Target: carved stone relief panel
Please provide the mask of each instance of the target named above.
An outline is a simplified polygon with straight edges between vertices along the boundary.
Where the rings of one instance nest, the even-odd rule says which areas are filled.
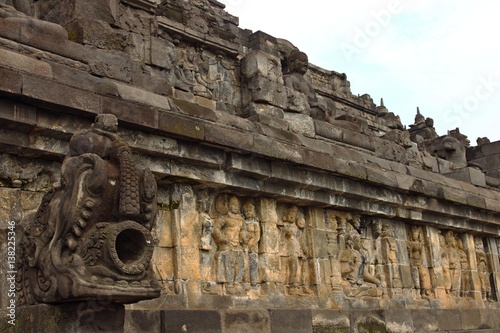
[[[481,293],[485,301],[492,299],[492,272],[487,253],[478,240],[476,248],[467,246],[470,235],[419,225],[409,225],[399,221],[367,216],[358,213],[280,203],[274,199],[243,197],[225,193],[209,195],[206,191],[199,191],[198,196],[200,270],[202,292],[215,295],[254,296],[278,293],[288,297],[305,297],[320,296],[319,292],[340,293],[346,300],[402,297],[419,302],[437,301],[449,303],[464,298],[470,298],[473,288],[471,254],[477,259]]]

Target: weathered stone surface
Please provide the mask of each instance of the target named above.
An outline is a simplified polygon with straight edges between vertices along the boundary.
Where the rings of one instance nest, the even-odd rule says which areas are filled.
[[[66,186],[67,178],[61,183],[60,165],[69,150],[69,137],[88,126],[96,114],[113,113],[119,117],[121,138],[130,146],[136,167],[150,169],[159,186],[158,215],[151,242],[155,249],[151,261],[162,289],[161,298],[128,306],[127,327],[130,331],[269,332],[413,332],[496,329],[500,278],[499,231],[498,146],[484,139],[467,156],[473,159],[467,168],[457,169],[457,159],[436,136],[434,143],[408,142],[408,134],[417,129],[423,141],[434,135],[429,119],[405,131],[398,118],[382,105],[377,107],[369,95],[354,96],[345,75],[310,65],[292,43],[258,32],[237,29],[236,22],[216,0],[199,0],[194,2],[133,0],[96,2],[39,0],[36,14],[63,21],[76,18],[65,28],[20,15],[0,4],[0,76],[0,159],[0,185],[5,188],[1,221],[21,221],[38,209],[42,196],[53,186]],[[456,153],[465,140],[456,130],[451,132],[457,141],[447,147]],[[104,281],[124,286],[125,281]],[[32,279],[43,286],[44,279]],[[489,179],[476,168],[482,167]]]
[[[63,108],[75,111],[85,112],[93,114],[101,113],[101,99],[93,93],[53,82],[48,80],[30,76],[26,76],[23,81],[23,95],[30,98],[34,99],[57,108]]]
[[[182,310],[178,311],[162,311],[162,318],[163,326],[161,332],[183,332],[183,331],[195,333],[222,333],[221,316],[218,311],[209,311]]]
[[[134,310],[130,310],[125,312],[125,319],[124,332],[126,333],[141,332],[162,333],[161,316],[160,311],[148,311]]]
[[[158,113],[162,112],[154,108],[130,103],[117,98],[107,97],[103,97],[101,107],[103,112],[110,113],[116,116],[121,121],[138,126],[154,129],[159,128],[160,117]]]
[[[477,169],[468,167],[457,170],[454,170],[444,174],[447,176],[454,179],[471,183],[475,185],[484,187],[486,186],[486,182],[484,173]]]
[[[312,333],[312,317],[311,310],[279,310],[270,310],[271,326],[271,333],[285,333],[289,332],[304,333]]]
[[[125,100],[134,102],[146,105],[157,108],[163,110],[171,110],[170,101],[167,97],[163,96],[144,90],[136,88],[135,87],[118,82],[115,83],[120,97]]]
[[[315,133],[313,119],[310,117],[302,114],[298,114],[287,112],[285,112],[284,117],[285,120],[288,121],[290,130],[293,132],[301,134],[308,137],[314,137]]]
[[[53,76],[51,68],[49,64],[45,62],[23,55],[3,49],[0,49],[0,65],[3,67],[13,69],[18,71],[30,73],[39,76],[45,77],[51,79]]]
[[[252,310],[248,311],[234,310],[231,310],[223,312],[222,317],[222,322],[223,332],[240,333],[252,333],[256,332],[269,333],[271,332],[270,323],[270,316],[268,311],[262,310]]]
[[[91,73],[98,76],[114,79],[128,83],[131,81],[131,73],[130,69],[132,65],[129,57],[120,52],[106,51],[98,49],[92,49],[88,48],[84,50],[83,59],[88,63]]]

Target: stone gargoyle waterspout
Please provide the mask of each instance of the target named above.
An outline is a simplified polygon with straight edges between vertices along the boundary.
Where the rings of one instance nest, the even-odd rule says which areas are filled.
[[[102,114],[97,116],[92,128],[75,133],[69,143],[69,152],[62,163],[61,174],[61,185],[46,194],[35,216],[27,223],[21,246],[22,254],[18,269],[18,286],[21,303],[30,304],[102,299],[117,303],[128,303],[158,297],[160,293],[160,287],[150,265],[153,249],[151,232],[157,211],[156,195],[157,189],[155,178],[149,169],[137,170],[128,144],[116,134],[118,121],[114,115]]]

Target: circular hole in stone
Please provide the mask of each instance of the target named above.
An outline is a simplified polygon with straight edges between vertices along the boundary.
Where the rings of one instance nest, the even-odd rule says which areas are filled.
[[[145,253],[147,249],[147,243],[146,239],[144,235],[141,231],[134,229],[125,229],[118,234],[116,238],[115,247],[118,258],[126,265],[136,263],[142,260]]]

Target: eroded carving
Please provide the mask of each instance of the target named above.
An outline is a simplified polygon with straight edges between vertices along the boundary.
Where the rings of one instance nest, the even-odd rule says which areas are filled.
[[[491,301],[492,299],[491,287],[490,276],[491,274],[488,261],[484,247],[483,239],[479,237],[475,237],[474,241],[475,243],[476,258],[477,264],[478,273],[481,291],[481,294],[483,301]]]
[[[409,239],[407,244],[410,260],[410,265],[414,291],[414,298],[426,298],[433,297],[432,290],[431,280],[427,263],[424,245],[424,235],[422,226],[414,225],[410,227]]]
[[[150,265],[153,249],[152,238],[150,232],[156,217],[156,180],[149,169],[141,170],[136,169],[131,150],[126,142],[116,134],[117,120],[114,115],[102,114],[97,116],[91,129],[79,131],[70,140],[70,150],[61,167],[62,184],[45,195],[34,219],[27,223],[22,246],[24,258],[20,268],[18,280],[21,285],[21,302],[29,304],[95,299],[106,296],[112,302],[127,303],[159,296],[160,289]]]
[[[323,120],[330,120],[326,112],[320,105],[314,89],[311,83],[307,81],[304,76],[307,72],[308,68],[308,58],[306,54],[298,50],[292,50],[287,58],[288,68],[288,73],[283,75],[285,86],[293,90],[288,90],[288,99],[289,111],[296,112],[300,112],[309,115],[313,118]],[[296,94],[296,92],[303,94],[305,97],[304,101],[301,96]]]
[[[220,215],[216,218],[213,231],[213,237],[217,246],[217,252],[215,256],[217,271],[217,282],[225,284],[226,293],[233,294],[239,294],[243,292],[243,288],[242,283],[244,275],[245,260],[242,246],[244,234],[244,219],[241,213],[241,205],[239,200],[236,196],[232,196],[226,201],[226,195],[219,198],[217,210]]]

